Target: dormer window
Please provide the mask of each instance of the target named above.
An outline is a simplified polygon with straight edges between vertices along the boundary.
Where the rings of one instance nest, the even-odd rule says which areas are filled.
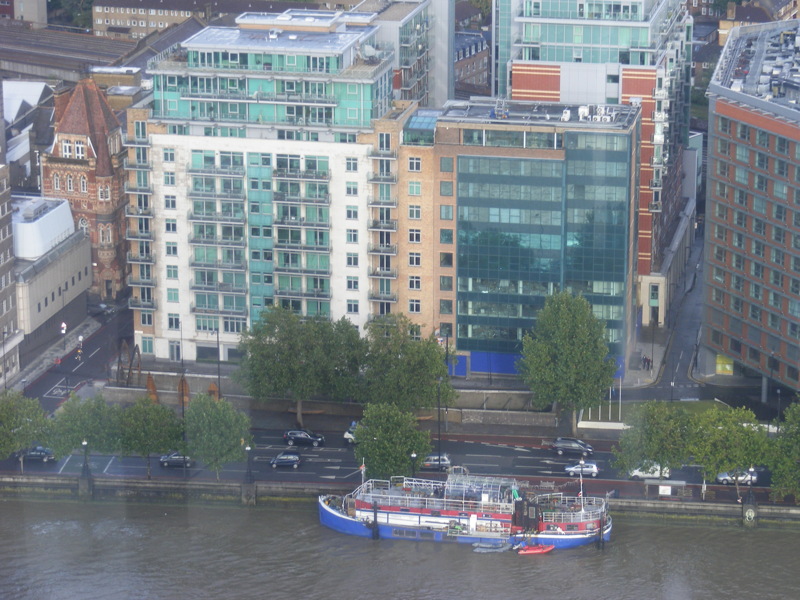
[[[66,140],[62,141],[61,148],[61,154],[63,158],[72,158],[72,142]]]
[[[86,152],[85,151],[85,146],[84,142],[80,141],[75,141],[75,158],[81,160],[85,159]]]

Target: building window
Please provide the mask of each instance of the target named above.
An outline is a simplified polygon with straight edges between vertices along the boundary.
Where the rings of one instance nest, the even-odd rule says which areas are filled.
[[[70,174],[68,174],[66,179],[67,187],[67,191],[70,192],[74,191],[74,187],[73,176]]]
[[[175,172],[165,171],[163,174],[163,181],[164,185],[173,186],[175,185]]]
[[[453,244],[453,229],[440,229],[440,244]]]
[[[419,276],[409,276],[409,289],[414,290],[420,290],[421,288],[421,277]]]
[[[153,322],[153,313],[149,311],[142,311],[140,314],[140,324],[143,326],[152,326]]]
[[[164,209],[175,210],[176,208],[176,196],[172,195],[164,195]]]
[[[346,207],[346,219],[351,220],[358,220],[358,207],[350,205]]]
[[[174,303],[179,303],[179,290],[176,288],[167,288],[167,302]]]
[[[453,205],[440,205],[440,220],[453,220]]]
[[[53,176],[53,186],[54,190],[60,190],[60,175],[56,172]]]
[[[166,242],[166,255],[169,256],[177,256],[178,254],[178,246],[177,242]]]
[[[178,266],[176,265],[167,265],[166,268],[166,275],[168,279],[178,279]]]
[[[175,152],[174,148],[164,148],[163,151],[163,161],[166,162],[174,162],[175,160]]]
[[[173,330],[180,330],[180,318],[178,314],[172,313],[168,313],[168,329]]]
[[[347,299],[347,314],[359,314],[359,301],[356,299]]]
[[[417,229],[410,229],[409,232],[409,242],[412,243],[420,243],[421,241],[421,230]]]
[[[421,266],[421,254],[416,252],[413,252],[409,253],[409,263],[408,261],[409,266]]]
[[[347,239],[347,243],[358,243],[358,230],[354,229],[347,229],[346,232]]]
[[[85,159],[86,154],[85,151],[85,145],[83,141],[75,141],[75,155],[76,159],[80,159],[81,160]]]
[[[452,314],[453,310],[453,301],[449,300],[442,299],[440,302],[440,308],[439,310],[440,314]]]
[[[417,157],[409,157],[408,162],[408,169],[413,172],[417,172],[421,171],[421,158]]]
[[[440,172],[453,172],[454,166],[454,161],[453,157],[440,157]]]
[[[453,276],[440,276],[440,287],[439,285],[441,291],[452,291],[453,287]]]
[[[453,196],[453,182],[447,181],[440,181],[440,196]]]
[[[346,255],[347,267],[358,267],[359,263],[359,257],[357,253],[347,253]]]
[[[88,185],[87,180],[85,176],[81,176],[80,181],[80,192],[84,194],[88,192]]]
[[[346,182],[346,195],[351,196],[357,196],[358,194],[358,183],[356,182]]]
[[[176,233],[177,231],[177,220],[175,219],[166,219],[165,222],[165,227],[166,233]]]
[[[61,148],[62,151],[61,154],[63,158],[72,158],[72,142],[64,140],[66,141],[62,141]]]
[[[153,354],[153,337],[143,336],[141,339],[141,350],[143,354]]]
[[[347,276],[347,290],[353,291],[357,291],[359,288],[359,278],[356,276]]]
[[[421,311],[421,301],[417,299],[409,299],[409,312],[412,313],[420,313]]]
[[[346,157],[346,172],[358,172],[358,158],[352,157]]]
[[[448,252],[441,252],[440,255],[440,267],[453,267],[453,254]]]
[[[412,181],[408,183],[408,194],[412,196],[421,196],[421,183],[417,181]]]

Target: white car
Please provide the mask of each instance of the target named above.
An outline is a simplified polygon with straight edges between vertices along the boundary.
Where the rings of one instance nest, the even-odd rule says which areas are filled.
[[[584,462],[582,465],[580,462],[572,465],[567,465],[564,469],[567,474],[571,476],[575,476],[579,475],[595,477],[599,474],[599,468],[595,462]]]
[[[355,438],[354,433],[357,425],[351,425],[344,433],[343,437],[346,445],[350,446],[355,444]]]
[[[716,478],[716,482],[726,485],[734,484],[738,480],[738,484],[755,485],[758,479],[756,471],[743,470],[738,471],[719,473]]]
[[[659,464],[654,464],[648,468],[641,466],[630,471],[628,474],[629,479],[635,480],[648,479],[668,479],[670,476],[670,470],[667,466],[662,468]]]

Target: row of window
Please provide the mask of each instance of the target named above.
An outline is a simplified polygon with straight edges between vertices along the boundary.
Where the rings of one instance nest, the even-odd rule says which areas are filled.
[[[93,10],[96,12],[114,13],[125,14],[138,14],[143,15],[148,14],[148,9],[142,8],[119,7],[95,6]],[[149,9],[149,15],[184,17],[187,18],[192,16],[191,11],[186,11],[153,9]]]
[[[732,356],[741,356],[746,355],[748,361],[753,364],[760,365],[764,357],[765,351],[760,347],[747,344],[743,344],[741,340],[734,337],[729,337],[727,352]],[[779,360],[772,355],[772,350],[767,358],[767,367],[776,375],[781,372],[781,364]],[[793,380],[797,380],[800,373],[795,365],[785,364],[785,373],[788,378]],[[723,349],[723,333],[717,330],[711,330],[711,341],[719,347]],[[796,338],[800,338],[800,325],[794,324],[790,324],[790,335]],[[752,342],[756,344],[759,342]]]
[[[71,280],[65,280],[64,284],[58,286],[57,291],[53,290],[48,294],[45,295],[37,304],[37,312],[41,313],[42,309],[47,307],[52,303],[56,301],[56,293],[59,298],[68,291],[70,285],[75,286],[76,284],[76,276],[79,283],[83,276],[88,276],[88,265],[81,270],[77,271],[77,274],[71,276]]]

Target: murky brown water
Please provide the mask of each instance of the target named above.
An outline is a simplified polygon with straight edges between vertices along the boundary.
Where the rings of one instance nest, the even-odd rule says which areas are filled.
[[[786,599],[797,598],[797,558],[800,554],[800,537],[797,532],[760,529],[752,532],[733,527],[661,525],[616,518],[612,541],[601,551],[593,546],[541,556],[519,556],[513,553],[476,554],[467,546],[397,541],[373,541],[341,535],[319,526],[314,503],[304,504],[296,510],[48,503],[11,501],[0,503],[0,594],[2,600],[183,599],[416,599],[636,599],[703,600],[735,598]]]

